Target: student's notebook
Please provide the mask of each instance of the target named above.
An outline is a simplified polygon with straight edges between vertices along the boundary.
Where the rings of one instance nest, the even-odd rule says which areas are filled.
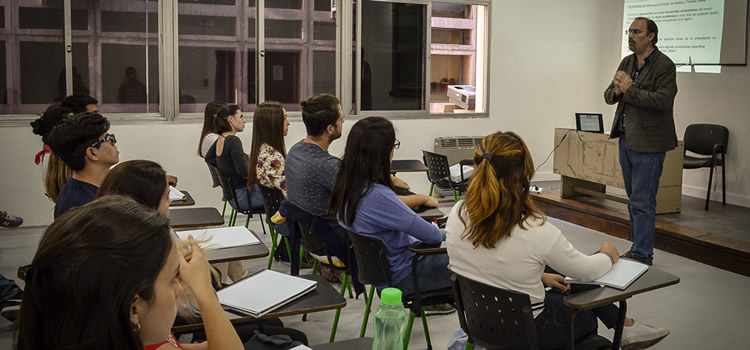
[[[180,239],[187,240],[189,235],[192,235],[194,239],[201,241],[208,241],[205,243],[201,243],[200,247],[208,247],[216,249],[259,244],[261,243],[245,226],[233,226],[227,227],[181,231],[176,232]]]
[[[184,200],[188,197],[181,192],[170,185],[169,187],[169,191],[168,195],[170,200],[175,201]]]
[[[611,270],[600,277],[590,282],[580,282],[568,277],[565,278],[565,281],[570,283],[593,284],[603,285],[623,290],[630,286],[633,282],[648,270],[648,265],[633,260],[621,258],[613,266]]]
[[[218,291],[217,295],[221,304],[231,310],[257,318],[261,317],[270,312],[298,298],[316,288],[316,281],[309,280],[269,270],[265,270],[234,283]]]

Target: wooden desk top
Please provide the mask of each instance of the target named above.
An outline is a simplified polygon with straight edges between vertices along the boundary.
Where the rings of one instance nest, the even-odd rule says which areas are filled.
[[[299,298],[267,314],[260,318],[256,318],[249,316],[239,315],[229,311],[224,312],[233,324],[238,324],[251,322],[259,320],[330,310],[342,308],[346,306],[346,298],[339,293],[335,288],[320,275],[304,275],[298,277],[316,281],[317,285],[315,289]],[[193,324],[176,326],[172,328],[174,333],[183,333],[203,328],[202,322]]]
[[[372,349],[374,339],[370,337],[363,338],[357,338],[330,343],[313,346],[311,348],[314,350],[368,350]]]
[[[620,290],[608,287],[604,287],[591,290],[566,296],[564,300],[565,305],[571,308],[582,310],[588,309],[630,298],[634,295],[680,283],[680,277],[652,266],[650,266],[648,270],[625,290]]]
[[[407,160],[391,160],[391,173],[404,172],[426,172],[428,169],[421,160],[411,159]]]
[[[187,197],[183,200],[175,200],[171,202],[170,207],[189,206],[195,205],[195,201],[191,195],[187,191],[183,190],[178,190],[182,193]]]
[[[203,207],[201,208],[170,209],[169,214],[170,226],[175,229],[200,228],[212,226],[219,226],[224,225],[224,219],[216,208]]]
[[[267,247],[257,235],[254,231],[250,230],[250,231],[260,242],[259,244],[210,250],[206,251],[204,255],[210,263],[218,263],[231,261],[252,259],[269,256],[269,251]]]

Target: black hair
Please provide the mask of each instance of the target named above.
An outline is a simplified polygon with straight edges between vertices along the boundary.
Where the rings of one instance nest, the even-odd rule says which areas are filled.
[[[97,198],[109,195],[120,195],[127,196],[140,203],[152,209],[158,209],[158,208],[167,185],[166,172],[158,163],[147,160],[131,160],[119,164],[109,172],[103,181],[97,193]]]
[[[120,196],[108,196],[69,210],[53,222],[45,231],[26,276],[26,284],[18,324],[17,349],[142,349],[143,345],[130,316],[133,300],[137,296],[147,301],[153,300],[155,282],[174,246],[168,219],[155,211]]]
[[[300,102],[302,109],[302,116],[308,135],[315,137],[323,134],[329,125],[335,125],[339,117],[339,108],[340,102],[338,98],[330,94],[324,93],[311,96],[308,100]]]
[[[100,114],[93,112],[88,112],[75,115],[62,121],[49,133],[48,140],[50,146],[53,152],[69,167],[74,171],[81,171],[85,166],[85,158],[87,148],[97,141],[101,135],[109,130],[110,124],[108,120]]]
[[[345,150],[333,188],[328,211],[337,213],[337,217],[347,225],[352,226],[356,216],[356,212],[360,199],[371,190],[373,182],[393,188],[390,172],[391,153],[395,142],[395,131],[391,121],[381,117],[368,117],[358,121],[351,129],[348,136]]]
[[[88,95],[80,95],[74,95],[68,96],[62,101],[62,106],[68,108],[74,113],[80,113],[87,112],[87,105],[98,105],[98,100]]]
[[[648,18],[644,17],[637,17],[633,20],[645,20],[647,25],[647,34],[652,33],[654,34],[654,37],[651,44],[656,45],[658,41],[658,27],[654,21]]]
[[[227,104],[220,107],[214,116],[214,126],[218,134],[223,134],[221,133],[232,131],[232,127],[229,122],[228,118],[236,114],[236,112],[241,109],[236,105],[231,104]]]
[[[283,108],[280,102],[274,101],[265,101],[258,106],[253,116],[253,130],[250,157],[250,165],[248,168],[248,186],[259,183],[256,172],[256,164],[260,150],[261,145],[265,143],[281,154],[286,159],[286,152],[283,131],[286,119]]]
[[[206,135],[210,133],[218,133],[214,124],[214,117],[218,111],[225,103],[218,101],[214,101],[207,104],[204,111],[204,120],[202,129],[198,145],[198,149],[197,154],[202,157],[204,156],[201,154],[202,148],[202,143]]]
[[[43,144],[47,144],[47,137],[54,127],[61,121],[69,116],[72,112],[67,108],[58,103],[50,105],[40,117],[30,123],[33,129],[33,133],[42,137]]]

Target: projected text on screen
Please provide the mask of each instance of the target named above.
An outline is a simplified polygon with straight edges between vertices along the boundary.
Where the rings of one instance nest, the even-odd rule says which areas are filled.
[[[720,64],[720,60],[724,14],[724,0],[625,0],[623,24],[623,29],[627,30],[636,17],[646,17],[655,21],[659,29],[657,47],[671,58],[675,64]],[[623,57],[632,53],[628,48],[628,41],[623,39],[622,53]]]

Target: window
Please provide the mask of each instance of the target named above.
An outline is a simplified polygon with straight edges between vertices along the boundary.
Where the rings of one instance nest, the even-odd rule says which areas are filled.
[[[331,93],[340,96],[349,114],[423,117],[430,114],[487,113],[487,22],[490,0],[364,0],[360,1],[294,0],[0,0],[0,115],[38,115],[52,102],[59,101],[70,93],[91,95],[101,102],[99,108],[105,114],[121,113],[179,118],[181,114],[201,113],[208,102],[217,101],[238,104],[242,110],[251,113],[260,101],[277,100],[290,112],[300,111],[299,102],[316,93]],[[72,27],[71,35],[66,38],[64,31],[66,24]],[[71,4],[70,15],[65,16],[65,3]]]

